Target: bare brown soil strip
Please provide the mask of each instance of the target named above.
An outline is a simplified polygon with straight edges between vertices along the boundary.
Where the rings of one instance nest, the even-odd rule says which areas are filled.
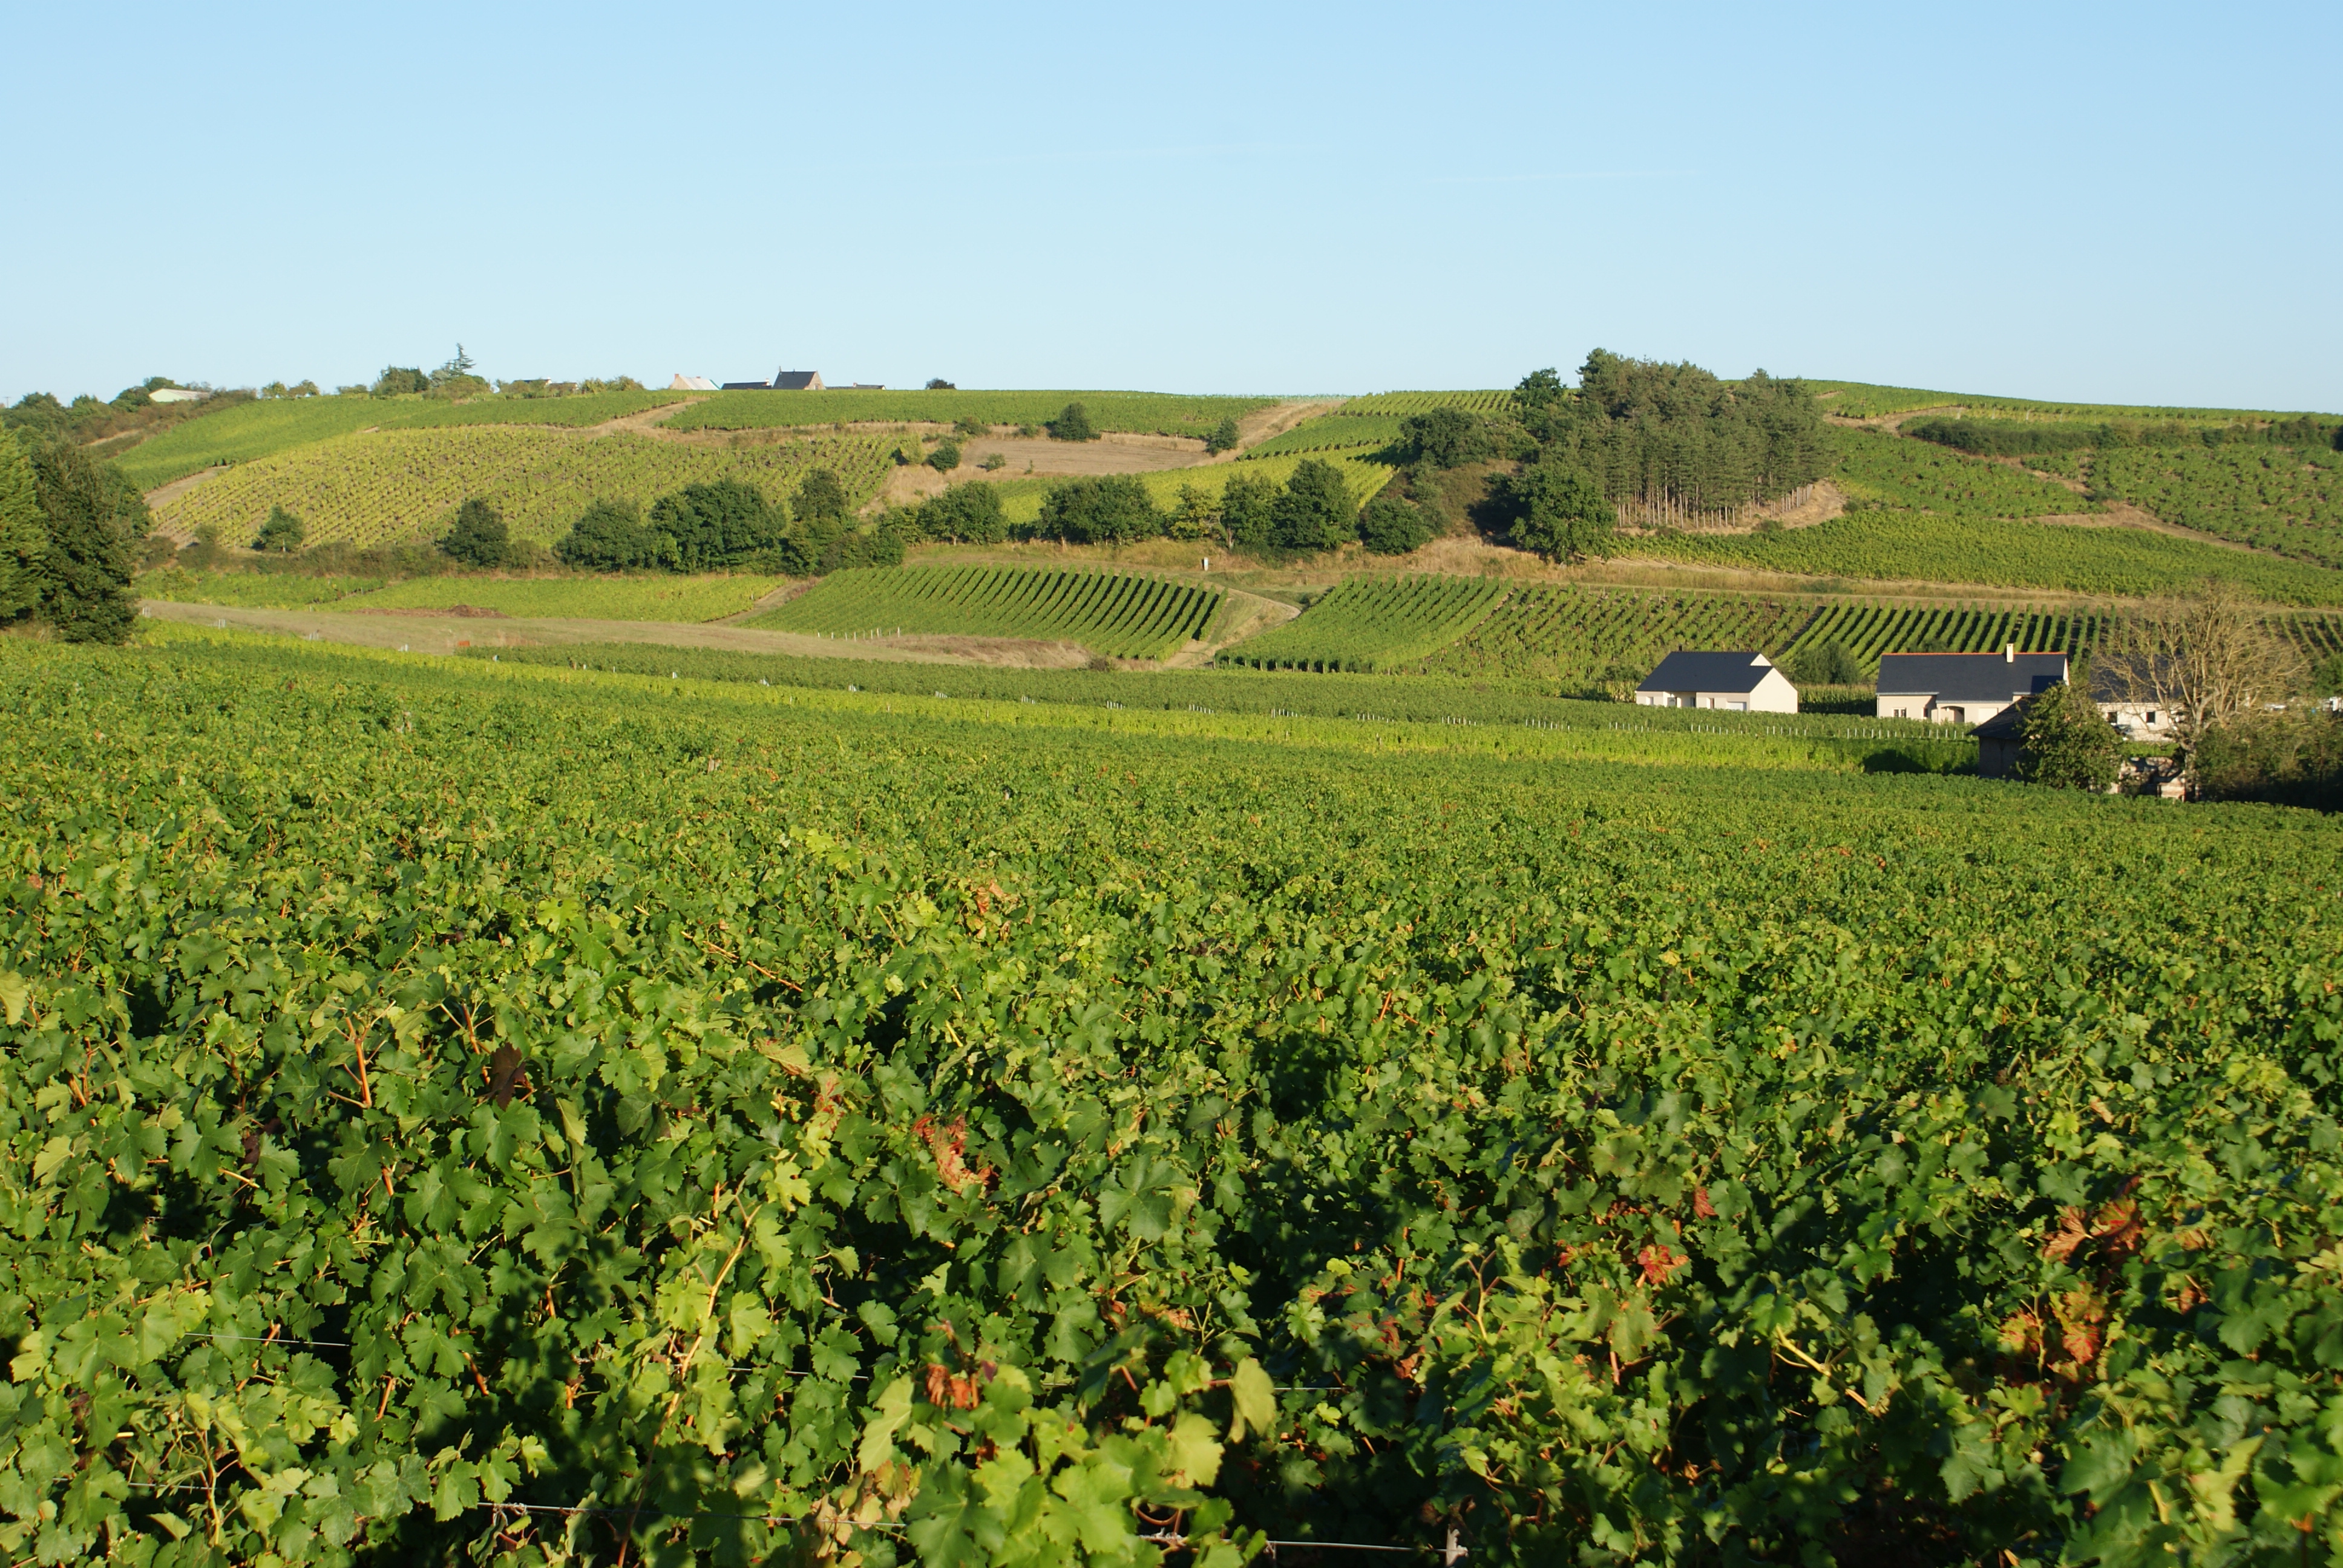
[[[1286,401],[1256,410],[1239,421],[1239,445],[1234,450],[1220,455],[1216,461],[1232,461],[1242,453],[1310,419],[1334,410],[1347,398]]]
[[[950,477],[1013,478],[1028,474],[1075,476],[1145,472],[1200,466],[1211,460],[1201,440],[1186,437],[1110,434],[1091,442],[1060,442],[1044,437],[973,437],[963,445],[963,467]],[[996,452],[1004,459],[1004,467],[987,475],[978,465]]]
[[[351,607],[335,613],[415,618],[435,618],[508,619],[499,608],[457,604],[452,606],[424,608]]]
[[[492,626],[432,612],[399,617],[326,610],[256,609],[146,600],[141,612],[153,618],[263,632],[366,647],[443,654],[461,648],[621,643],[792,656],[1045,668],[1080,668],[1091,658],[1087,649],[1069,642],[974,637],[913,636],[868,640],[839,639],[724,625],[548,618],[499,618]]]
[[[146,493],[144,498],[150,510],[159,511],[216,476],[227,471],[229,465],[217,465],[169,482]],[[170,528],[156,528],[156,531],[175,538],[183,537]]]

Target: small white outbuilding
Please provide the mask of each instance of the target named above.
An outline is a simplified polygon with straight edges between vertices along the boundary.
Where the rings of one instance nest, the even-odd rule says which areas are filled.
[[[1637,705],[1739,711],[1794,713],[1799,710],[1796,688],[1761,653],[1754,651],[1679,651],[1669,655],[1639,686],[1634,698]]]

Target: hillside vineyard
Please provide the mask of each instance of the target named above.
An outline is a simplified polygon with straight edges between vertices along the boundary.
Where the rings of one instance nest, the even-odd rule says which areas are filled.
[[[2337,1411],[2343,833],[2312,814],[2128,800],[1835,771],[1377,750],[1367,725],[1282,743],[1257,720],[1180,713],[1182,733],[1044,727],[844,693],[795,707],[770,690],[160,632],[130,650],[0,639],[0,1017],[7,1382],[0,1533],[12,1562],[1240,1563],[1270,1539],[1466,1549],[1471,1563],[2292,1563],[2332,1553],[2343,1453]]]

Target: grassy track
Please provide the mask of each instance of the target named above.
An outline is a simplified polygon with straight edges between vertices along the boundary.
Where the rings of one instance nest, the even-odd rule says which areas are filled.
[[[672,418],[669,428],[742,429],[826,426],[837,423],[950,423],[969,417],[988,425],[1042,425],[1056,418],[1069,402],[1081,401],[1093,427],[1104,431],[1205,437],[1224,418],[1240,417],[1277,402],[1276,398],[1126,392],[858,390],[831,389],[816,392],[746,391],[717,394]]]
[[[560,537],[592,498],[623,498],[645,505],[684,484],[729,477],[746,480],[778,499],[816,466],[836,469],[857,504],[877,491],[892,450],[876,437],[847,436],[735,449],[670,442],[623,433],[588,437],[558,430],[497,427],[392,431],[348,436],[247,462],[180,498],[160,514],[162,525],[191,531],[216,523],[232,542],[252,538],[272,506],[282,505],[304,519],[310,543],[344,542],[362,547],[437,534],[452,509],[468,497],[482,496],[501,509],[516,537],[549,543]]]
[[[499,578],[468,575],[416,578],[337,602],[337,609],[433,608],[464,605],[498,610],[506,616],[698,623],[739,614],[789,579],[749,574],[699,576],[565,577],[535,578]]]
[[[153,1561],[200,1532],[206,1562],[597,1559],[697,1565],[801,1559],[844,1538],[876,1560],[983,1563],[1021,1532],[1128,1565],[1176,1507],[1200,1561],[1239,1562],[1216,1528],[1438,1552],[1453,1520],[1473,1562],[1507,1568],[1615,1556],[1619,1541],[1745,1542],[1752,1561],[2291,1562],[2339,1533],[2331,1411],[2343,1150],[2343,827],[2303,812],[2111,799],[1963,779],[1861,776],[1830,743],[1724,729],[1576,733],[965,702],[358,653],[179,631],[126,651],[1,638],[0,1095],[19,1493],[0,1527],[19,1556]]]
[[[1131,658],[1161,659],[1204,634],[1221,605],[1220,591],[1152,578],[1099,571],[970,567],[847,570],[831,574],[815,588],[743,625],[835,636],[890,636],[898,633],[1004,637],[1078,642],[1098,654]]]

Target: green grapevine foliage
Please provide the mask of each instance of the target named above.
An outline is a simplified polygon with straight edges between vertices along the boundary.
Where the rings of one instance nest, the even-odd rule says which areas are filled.
[[[661,689],[643,679],[178,637],[124,653],[0,641],[0,703],[12,734],[0,849],[0,1316],[15,1343],[0,1430],[0,1540],[15,1560],[227,1561],[1153,1563],[1171,1539],[1222,1568],[1274,1537],[1434,1546],[1455,1528],[1480,1562],[2291,1562],[2343,1552],[2343,1145],[2335,1119],[2343,1054],[2343,835],[2308,815],[2065,796],[1976,782],[1443,756],[1343,756],[1218,733],[1054,729],[846,694]]]
[[[807,592],[743,624],[826,635],[885,637],[901,633],[1008,637],[1076,641],[1100,655],[1148,659],[1161,658],[1203,635],[1218,612],[1222,596],[1215,589],[1154,578],[1098,571],[1050,571],[1028,568],[930,568],[838,571]]]

